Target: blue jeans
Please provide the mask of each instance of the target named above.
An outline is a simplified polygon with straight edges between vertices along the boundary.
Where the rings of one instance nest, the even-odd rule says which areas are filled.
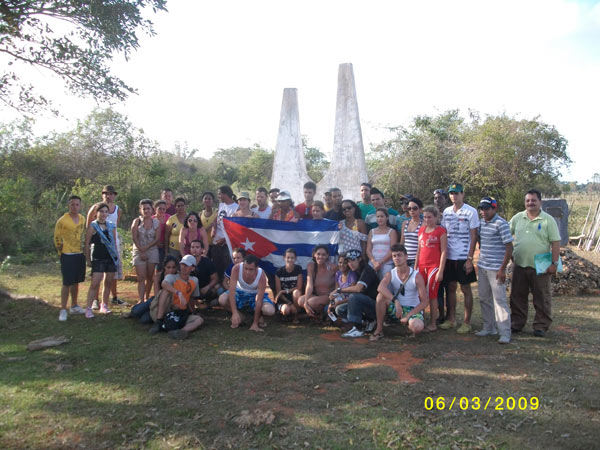
[[[135,318],[139,318],[140,323],[145,324],[149,324],[153,323],[150,314],[150,306],[153,300],[154,300],[154,296],[141,303],[136,304],[132,307],[130,312],[131,316]]]
[[[367,295],[359,293],[355,293],[350,295],[348,303],[348,313],[347,315],[348,321],[359,325],[362,324],[363,317],[367,320],[371,321],[376,319],[376,301]]]
[[[340,305],[339,305],[335,308],[335,312],[338,317],[343,319],[347,319],[348,311],[348,303],[344,303]]]

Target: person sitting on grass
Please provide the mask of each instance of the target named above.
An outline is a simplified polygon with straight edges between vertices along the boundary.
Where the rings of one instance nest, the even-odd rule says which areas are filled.
[[[383,338],[383,324],[386,313],[394,316],[399,319],[401,324],[407,324],[413,338],[424,329],[424,319],[423,312],[429,304],[429,300],[423,278],[419,272],[408,265],[408,256],[406,248],[400,244],[396,244],[391,247],[394,269],[386,274],[379,285],[376,305],[377,321],[377,326],[370,340],[375,341]]]
[[[219,304],[224,304],[228,302],[228,298],[229,294],[231,273],[234,266],[242,262],[247,254],[245,249],[239,247],[234,249],[233,248],[232,257],[233,262],[228,266],[223,275],[223,280],[221,284],[222,288],[218,300]]]
[[[204,321],[202,317],[192,314],[191,307],[191,299],[199,296],[198,279],[190,274],[195,266],[196,261],[193,255],[185,255],[181,260],[179,266],[179,274],[170,274],[166,276],[161,285],[162,289],[158,296],[157,301],[152,302],[150,313],[155,322],[149,331],[151,335],[163,331],[167,331],[169,336],[174,339],[186,339],[189,333],[200,327]]]
[[[335,281],[336,265],[331,263],[329,260],[330,255],[328,245],[321,244],[314,247],[312,253],[312,261],[307,264],[307,284],[305,294],[300,297],[298,301],[299,307],[304,308],[308,316],[312,317],[320,322],[323,311],[329,300],[329,294],[335,286]]]
[[[137,318],[141,324],[152,324],[153,322],[150,312],[150,307],[153,301],[158,295],[159,291],[157,291],[156,295],[149,298],[145,301],[137,304],[132,307],[130,312],[127,317],[132,318]],[[160,286],[168,274],[176,274],[178,265],[177,258],[171,255],[167,255],[162,264],[163,268],[161,272],[159,272],[157,280]]]
[[[275,275],[276,293],[275,302],[280,313],[285,317],[293,316],[293,323],[298,323],[297,316],[300,308],[298,304],[298,300],[302,294],[303,286],[303,276],[301,266],[295,264],[297,256],[295,249],[289,247],[285,253],[285,265],[277,270]]]
[[[338,288],[336,293],[345,294],[350,294],[348,301],[347,320],[354,326],[349,330],[341,336],[347,338],[355,338],[364,336],[365,333],[370,333],[375,326],[376,312],[375,308],[376,302],[377,290],[379,283],[379,279],[374,269],[362,259],[362,253],[358,250],[350,250],[346,255],[350,269],[360,275],[355,285],[344,288]]]
[[[347,323],[348,302],[349,294],[347,293],[341,293],[342,290],[348,287],[355,285],[358,280],[358,275],[355,271],[350,270],[346,253],[339,254],[338,263],[339,270],[335,274],[336,284],[336,290],[332,291],[329,296],[330,302],[328,309],[328,314],[333,322],[332,314],[334,314],[341,319],[343,323]],[[340,293],[337,292],[339,288]]]
[[[231,275],[229,294],[226,302],[220,302],[221,306],[232,313],[231,324],[231,328],[237,328],[243,323],[244,317],[242,311],[253,313],[253,320],[250,330],[261,333],[266,325],[262,316],[271,316],[275,314],[275,306],[266,293],[267,282],[267,278],[262,268],[258,267],[260,260],[254,255],[248,254],[242,263],[237,264],[233,267]]]

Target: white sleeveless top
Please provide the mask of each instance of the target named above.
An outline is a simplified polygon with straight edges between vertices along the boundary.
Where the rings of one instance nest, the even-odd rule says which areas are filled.
[[[371,236],[372,248],[372,254],[375,261],[381,261],[385,256],[389,252],[391,243],[391,235],[392,229],[390,228],[387,233],[381,234],[377,234],[373,231]]]
[[[258,285],[261,278],[263,272],[262,268],[258,267],[257,274],[256,278],[254,279],[252,283],[248,283],[243,280],[244,263],[242,262],[240,265],[239,274],[237,283],[236,288],[237,289],[252,293],[257,293],[258,289]]]
[[[404,295],[397,294],[396,298],[402,306],[405,306],[413,308],[420,304],[418,293],[418,291],[415,279],[418,271],[410,268],[411,271],[408,280],[404,283],[405,289]],[[402,284],[400,279],[397,274],[398,269],[394,268],[391,272],[391,281],[390,285],[392,294],[396,294]]]
[[[118,212],[119,208],[118,205],[115,204],[115,208],[113,212],[114,213],[109,213],[106,220],[109,222],[112,222],[115,226],[117,225],[118,217]]]

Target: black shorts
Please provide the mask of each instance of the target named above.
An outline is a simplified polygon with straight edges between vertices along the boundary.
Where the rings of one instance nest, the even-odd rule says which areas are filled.
[[[92,273],[106,273],[117,272],[117,269],[112,259],[102,259],[100,260],[92,260]]]
[[[463,285],[469,284],[477,281],[474,267],[468,275],[465,270],[465,266],[466,260],[447,260],[446,262],[444,274],[444,281],[449,282],[457,282]]]
[[[75,254],[60,254],[61,272],[64,286],[71,286],[83,282],[85,279],[85,275],[86,263],[84,253],[79,253]]]

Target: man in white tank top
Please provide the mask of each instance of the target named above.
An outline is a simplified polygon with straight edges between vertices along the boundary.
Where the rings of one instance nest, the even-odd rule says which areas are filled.
[[[383,338],[383,324],[386,314],[393,313],[400,323],[408,325],[408,329],[412,332],[412,337],[424,330],[424,320],[423,311],[430,304],[424,280],[418,271],[408,266],[408,259],[407,252],[404,246],[400,244],[396,244],[391,247],[394,269],[386,274],[379,285],[376,303],[377,326],[370,340],[375,341]]]
[[[229,294],[227,298],[219,298],[219,302],[224,308],[232,313],[231,328],[237,328],[243,321],[243,315],[240,310],[248,310],[254,313],[253,320],[250,330],[261,333],[266,325],[262,316],[271,316],[275,314],[275,306],[266,293],[267,282],[267,278],[263,270],[258,265],[260,260],[254,255],[250,254],[245,257],[243,262],[235,265],[231,273]]]

